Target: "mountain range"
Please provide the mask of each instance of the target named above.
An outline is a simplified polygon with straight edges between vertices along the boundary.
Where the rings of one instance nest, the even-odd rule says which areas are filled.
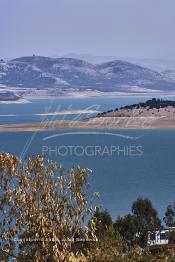
[[[0,86],[6,87],[27,88],[36,88],[40,89],[45,88],[56,88],[62,90],[97,90],[103,92],[111,92],[115,91],[126,92],[136,92],[139,90],[152,90],[171,91],[175,91],[175,82],[174,73],[167,71],[161,73],[126,61],[116,60],[98,64],[93,64],[80,59],[70,58],[54,58],[38,56],[32,55],[34,56],[29,56],[17,58],[10,61],[0,61]]]
[[[100,64],[98,63],[103,63],[114,60],[128,61],[129,62],[135,64],[154,70],[158,72],[162,72],[166,70],[175,70],[175,59],[157,58],[134,58],[130,57],[110,56],[101,56],[89,54],[85,54],[67,53],[69,54],[65,54],[64,57],[71,58],[69,57],[87,61],[91,63]],[[57,55],[53,55],[53,57],[60,57]]]

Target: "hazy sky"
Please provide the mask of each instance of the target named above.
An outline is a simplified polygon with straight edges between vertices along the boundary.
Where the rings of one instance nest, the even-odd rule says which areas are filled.
[[[99,55],[112,55],[120,57],[147,58],[164,58],[175,59],[175,0],[0,0],[0,57],[13,57],[36,54],[37,55],[62,55],[68,53],[83,53]]]

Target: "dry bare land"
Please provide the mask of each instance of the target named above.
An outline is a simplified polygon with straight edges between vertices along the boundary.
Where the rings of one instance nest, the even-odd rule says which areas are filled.
[[[62,121],[64,120],[56,121],[52,121],[37,123],[22,124],[0,125],[0,132],[10,132],[15,131],[13,132],[34,131],[61,131],[84,130],[106,130],[129,129],[175,129],[175,116],[170,117],[148,116],[138,117],[103,117],[83,120],[75,121]]]

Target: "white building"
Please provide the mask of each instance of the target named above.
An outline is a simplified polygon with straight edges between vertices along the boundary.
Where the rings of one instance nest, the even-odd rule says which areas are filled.
[[[148,237],[148,244],[151,245],[159,245],[163,244],[161,245],[167,244],[169,243],[168,236],[169,232],[173,231],[174,229],[175,231],[175,227],[169,227],[171,228],[164,229],[157,231],[155,231],[149,232]]]

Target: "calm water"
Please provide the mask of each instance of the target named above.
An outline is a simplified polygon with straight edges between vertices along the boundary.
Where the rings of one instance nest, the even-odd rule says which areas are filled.
[[[106,99],[104,98],[88,98],[86,99],[66,99],[44,100],[46,99],[40,100],[35,100],[31,103],[23,104],[14,104],[8,105],[4,104],[0,104],[0,124],[19,123],[26,123],[37,122],[42,120],[41,116],[37,116],[36,114],[42,114],[46,112],[53,112],[62,110],[79,109],[88,109],[92,110],[101,111],[101,112],[128,104],[136,103],[138,102],[147,100],[147,98],[110,98]],[[47,119],[52,120],[63,119],[63,117],[68,120],[68,119],[72,119],[76,117],[75,115],[67,115],[65,116],[47,116]],[[82,117],[86,117],[88,115],[82,115]],[[7,116],[12,115],[14,116]]]
[[[121,130],[113,132],[113,135],[108,135],[101,131],[101,134],[74,134],[64,135],[61,133],[56,134],[52,132],[32,133],[28,132],[16,133],[0,133],[0,151],[5,151],[22,157],[41,152],[44,148],[47,157],[54,159],[62,164],[67,168],[79,164],[80,166],[87,167],[93,170],[93,174],[91,178],[92,191],[99,191],[101,196],[100,201],[112,214],[114,218],[129,212],[132,202],[139,196],[149,197],[153,202],[162,217],[167,205],[175,201],[175,130],[150,130],[146,131],[136,130]],[[139,98],[128,101],[124,99],[119,100],[113,99],[104,100],[96,99],[79,100],[79,105],[77,101],[63,100],[53,102],[55,107],[60,103],[65,110],[71,101],[73,108],[85,108],[94,104],[100,104],[102,111],[128,103],[136,102]],[[46,107],[46,101],[36,101],[33,104],[13,106],[1,105],[3,109],[0,114],[17,114],[20,122],[24,117],[26,121],[31,120],[36,121],[36,119],[30,118],[32,113],[41,113],[44,107],[44,102]],[[142,154],[129,154],[125,152],[129,148],[137,148],[141,148]],[[122,150],[119,154],[115,153],[109,154],[110,148],[118,146]],[[96,145],[103,150],[106,147],[108,151],[103,151],[104,154],[94,153]],[[79,148],[78,152],[64,151],[67,148]],[[4,120],[5,116],[0,122],[7,121],[13,122],[14,118]],[[60,135],[51,138],[46,140],[50,135]],[[88,155],[82,151],[89,148]],[[61,155],[57,152],[62,148]],[[125,137],[118,136],[114,136],[115,133]]]

